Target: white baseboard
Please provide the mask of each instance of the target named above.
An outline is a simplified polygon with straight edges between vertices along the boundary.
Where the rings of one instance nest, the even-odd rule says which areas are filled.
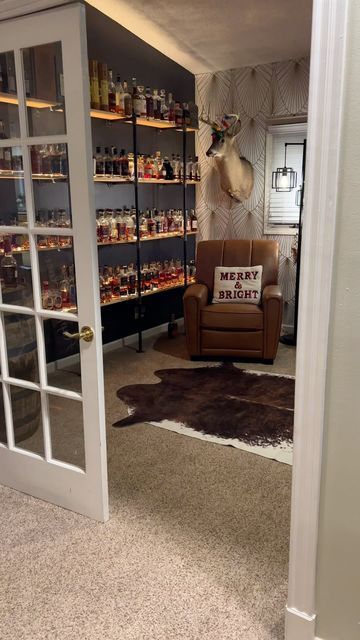
[[[138,336],[136,333],[103,345],[103,353],[108,353],[118,349],[124,348],[137,343]],[[47,369],[48,373],[53,373],[60,369],[65,369],[71,366],[73,366],[79,363],[79,354],[73,354],[75,355],[68,356],[47,364]],[[164,324],[142,331],[143,339],[144,339],[156,336],[167,329],[168,323],[162,323]],[[183,318],[179,318],[177,322],[182,324]]]
[[[286,607],[286,612],[285,625],[286,629],[285,636],[287,640],[315,640],[315,623],[316,615],[309,615],[294,608]]]
[[[282,324],[282,329],[283,333],[293,333],[294,329],[294,326],[291,324]]]

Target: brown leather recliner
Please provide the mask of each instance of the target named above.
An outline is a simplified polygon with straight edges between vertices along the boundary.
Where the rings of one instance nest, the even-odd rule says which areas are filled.
[[[196,283],[188,287],[184,295],[184,312],[187,347],[191,357],[212,356],[224,356],[261,359],[271,363],[276,356],[280,334],[283,308],[283,300],[281,291],[278,285],[279,251],[278,242],[271,240],[213,240],[198,242],[196,262]],[[214,271],[216,266],[238,266],[243,267],[263,265],[262,284],[262,300],[260,305],[245,303],[212,303],[214,280]]]

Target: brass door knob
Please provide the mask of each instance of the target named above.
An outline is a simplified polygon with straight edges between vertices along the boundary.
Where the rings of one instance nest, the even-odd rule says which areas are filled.
[[[63,336],[68,339],[71,339],[79,341],[82,339],[86,342],[90,342],[92,341],[94,336],[94,332],[92,328],[88,326],[83,326],[80,332],[76,333],[70,333],[67,331],[63,332]]]

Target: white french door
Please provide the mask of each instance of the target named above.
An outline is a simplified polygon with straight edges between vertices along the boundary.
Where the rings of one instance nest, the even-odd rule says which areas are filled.
[[[0,483],[102,521],[108,519],[108,497],[101,326],[98,281],[96,237],[94,219],[86,39],[84,7],[76,4],[15,19],[0,22],[0,363]],[[57,367],[57,361],[74,354],[66,371]]]

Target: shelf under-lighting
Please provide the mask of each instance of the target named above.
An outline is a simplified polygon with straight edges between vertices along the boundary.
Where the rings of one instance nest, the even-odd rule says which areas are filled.
[[[170,285],[149,291],[145,291],[141,293],[141,298],[146,297],[157,294],[164,293],[170,290],[174,290],[179,289],[185,286],[184,280],[182,283],[177,283],[173,285]],[[136,292],[136,294],[132,294],[122,297],[111,300],[107,302],[103,302],[99,305],[102,307],[105,307],[123,302],[127,302],[133,300],[137,300],[138,296]],[[188,278],[188,284],[191,284],[195,282],[195,278]]]
[[[130,178],[113,176],[105,176],[96,175],[94,178],[94,182],[98,183],[109,184],[134,184],[134,179]],[[171,180],[152,178],[138,178],[138,184],[159,184],[166,185],[183,184],[182,180],[177,179]],[[188,185],[194,185],[199,184],[200,181],[194,180],[187,180],[186,183]]]
[[[178,232],[170,232],[168,233],[158,234],[141,238],[141,242],[160,240],[164,240],[172,238],[183,238],[184,233]],[[98,247],[103,247],[116,246],[137,243],[135,238],[131,240],[122,240],[102,242],[97,242]],[[39,252],[50,251],[59,251],[73,248],[72,244],[68,244],[64,245],[57,245],[45,247],[40,246],[36,247]],[[17,247],[12,249],[11,253],[14,255],[24,253],[28,253],[31,249],[22,247]],[[198,233],[195,231],[188,231],[186,236],[194,236]],[[4,255],[4,250],[0,249],[0,255]],[[1,233],[1,226],[0,231]]]
[[[40,109],[49,108],[55,107],[57,103],[30,97],[26,97],[26,106],[28,107]],[[9,104],[18,105],[18,98],[16,95],[7,93],[0,93],[0,102]]]

